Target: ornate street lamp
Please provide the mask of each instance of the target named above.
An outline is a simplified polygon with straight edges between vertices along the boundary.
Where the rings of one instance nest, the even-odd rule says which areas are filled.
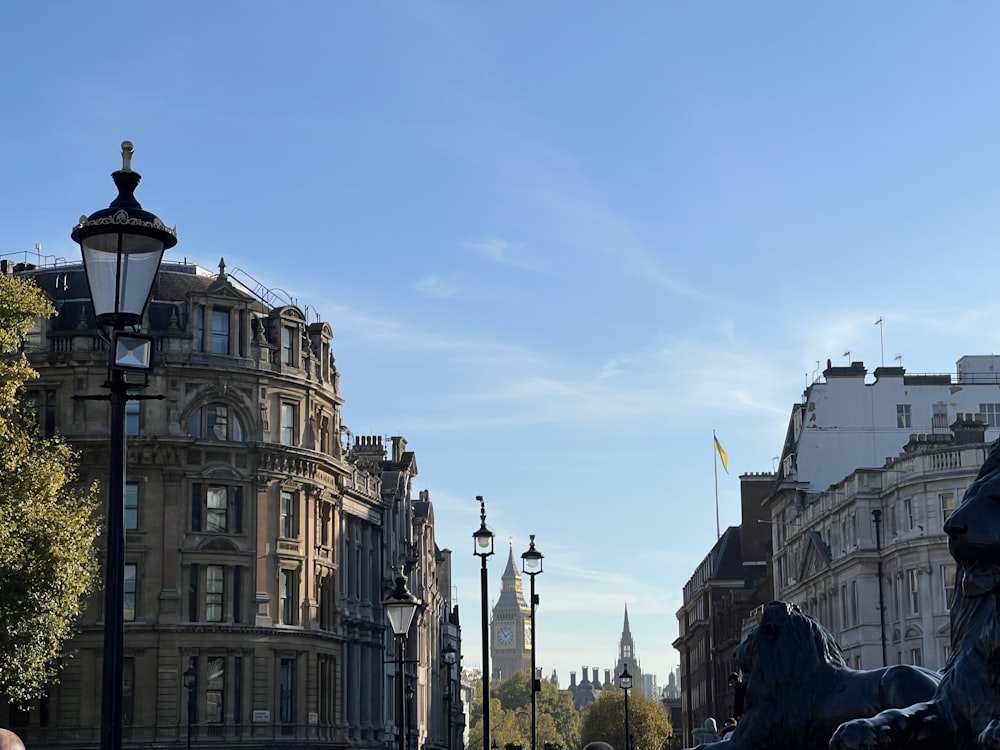
[[[543,572],[543,555],[535,546],[535,535],[531,533],[529,549],[522,554],[522,571],[530,577],[530,602],[531,654],[531,719],[530,742],[531,750],[536,750],[537,730],[536,710],[537,704],[537,693],[541,690],[536,667],[537,635],[535,624],[535,612],[539,599],[535,592],[535,577]]]
[[[494,555],[494,534],[486,525],[485,502],[483,496],[477,496],[481,509],[481,527],[473,533],[474,543],[474,555],[481,558],[482,657],[483,661],[483,736],[484,750],[490,750],[490,687],[488,613],[488,584],[487,557]]]
[[[185,686],[188,692],[187,699],[187,750],[191,750],[191,730],[196,717],[196,701],[197,679],[197,671],[193,662],[184,673]]]
[[[628,672],[627,665],[623,665],[622,671],[618,676],[618,686],[624,690],[624,726],[625,750],[632,750],[630,739],[630,730],[629,725],[630,721],[629,712],[629,692],[632,687],[633,680],[633,676]]]
[[[420,602],[406,587],[406,578],[401,569],[395,580],[395,588],[381,603],[397,641],[396,657],[398,750],[406,750],[403,666],[404,662],[405,640],[414,616]]]
[[[457,662],[458,656],[458,652],[450,642],[442,649],[441,656],[446,668],[447,677],[444,695],[446,703],[446,707],[445,722],[447,735],[446,750],[452,750],[453,735],[452,718],[453,680],[453,665]]]
[[[111,174],[119,193],[110,206],[81,219],[70,235],[81,247],[83,264],[98,325],[108,328],[110,342],[108,395],[94,398],[110,401],[110,474],[109,478],[106,540],[103,673],[102,692],[101,750],[120,750],[123,708],[124,576],[124,499],[126,452],[125,429],[125,406],[129,399],[127,373],[139,373],[146,377],[150,368],[153,338],[136,333],[141,322],[164,251],[177,244],[176,231],[167,228],[159,218],[143,209],[133,195],[142,177],[131,169],[132,143],[126,140],[122,145],[123,168]]]

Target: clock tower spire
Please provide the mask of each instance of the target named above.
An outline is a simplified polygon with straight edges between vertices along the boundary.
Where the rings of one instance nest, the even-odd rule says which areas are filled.
[[[505,680],[524,670],[530,671],[531,663],[532,634],[530,627],[530,609],[524,597],[521,575],[515,562],[512,540],[509,540],[510,549],[507,563],[502,578],[500,595],[493,609],[491,631],[492,678]]]

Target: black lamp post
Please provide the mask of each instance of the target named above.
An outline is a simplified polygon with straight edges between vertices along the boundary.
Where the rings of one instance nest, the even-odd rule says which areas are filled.
[[[481,557],[481,592],[482,626],[483,692],[483,743],[484,750],[490,750],[490,690],[488,613],[488,583],[487,558],[494,554],[494,534],[486,525],[485,502],[483,496],[477,496],[481,509],[481,527],[473,533],[474,541],[474,555]]]
[[[406,588],[406,577],[401,570],[395,580],[395,589],[381,602],[397,641],[396,660],[398,727],[398,750],[406,750],[403,665],[404,661],[405,639],[420,601]]]
[[[883,568],[881,538],[881,519],[882,513],[881,509],[872,509],[872,514],[875,526],[877,561],[877,575],[879,595],[879,603],[882,657],[883,667],[887,666],[887,648],[885,618],[885,608],[883,586],[882,582],[883,578]]]
[[[535,611],[539,600],[535,592],[535,577],[543,572],[543,555],[535,546],[535,535],[531,533],[529,549],[522,554],[522,571],[530,577],[530,602],[531,652],[531,715],[530,746],[531,750],[536,750],[537,730],[536,710],[537,702],[537,694],[540,690],[540,681],[537,676],[536,660],[537,640],[537,633],[535,625]]]
[[[627,665],[623,665],[623,669],[618,678],[619,687],[624,690],[624,727],[625,749],[632,750],[630,739],[630,729],[629,725],[630,721],[629,710],[629,692],[632,687],[633,677],[628,671]]]
[[[187,699],[187,750],[191,750],[191,734],[192,726],[195,720],[196,708],[197,672],[193,662],[184,673],[185,686],[188,692]]]
[[[405,693],[406,704],[407,708],[406,717],[410,718],[416,715],[416,708],[414,704],[414,700],[416,696],[416,691],[412,679],[407,678]],[[405,727],[407,740],[406,745],[407,750],[411,750],[415,745],[416,741],[416,726],[410,726],[411,722],[406,720]]]
[[[445,723],[447,736],[446,745],[446,750],[452,750],[453,735],[452,726],[453,671],[452,667],[457,662],[458,652],[450,642],[442,650],[442,659],[445,665],[447,677],[444,694],[446,705]]]
[[[101,737],[101,750],[120,750],[123,707],[124,577],[124,503],[126,452],[125,435],[125,410],[128,394],[127,373],[147,374],[150,368],[152,338],[135,333],[142,319],[164,251],[176,245],[176,231],[166,227],[158,217],[144,210],[133,196],[142,176],[131,170],[132,144],[126,140],[122,145],[123,168],[111,174],[119,193],[110,206],[81,219],[70,235],[81,247],[83,264],[98,325],[110,330],[109,376],[105,386],[111,393],[98,398],[110,401],[110,471],[108,493],[106,545]]]

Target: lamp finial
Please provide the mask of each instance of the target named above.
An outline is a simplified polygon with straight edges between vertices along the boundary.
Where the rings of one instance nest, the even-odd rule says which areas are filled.
[[[122,160],[123,164],[122,169],[123,172],[131,172],[131,161],[134,150],[133,142],[127,140],[122,142],[121,146],[122,152]]]

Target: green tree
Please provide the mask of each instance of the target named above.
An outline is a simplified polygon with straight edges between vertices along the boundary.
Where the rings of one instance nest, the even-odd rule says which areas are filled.
[[[97,579],[97,563],[93,545],[99,530],[94,517],[95,491],[74,488],[76,456],[61,439],[39,437],[33,416],[22,404],[24,383],[37,375],[19,351],[36,318],[54,314],[52,307],[33,283],[17,277],[0,275],[0,688],[12,701],[22,704],[42,694],[47,683],[55,678],[60,654]]]
[[[491,697],[490,706],[491,740],[495,740],[500,748],[508,744],[522,745],[530,749],[530,710],[531,700],[529,672],[524,671],[507,680],[490,682]],[[579,716],[573,706],[572,698],[568,691],[560,690],[548,681],[542,680],[540,691],[536,697],[536,720],[537,748],[542,749],[545,743],[559,744],[566,748],[579,748]],[[469,707],[470,725],[469,748],[474,750],[483,746],[482,705],[481,696],[477,696]]]
[[[537,744],[540,749],[547,742],[575,748],[579,746],[579,715],[574,707],[572,697],[569,691],[559,689],[548,680],[540,680],[540,691],[536,697]],[[521,671],[510,679],[496,684],[495,692],[505,710],[515,711],[522,708],[528,715],[528,730],[525,735],[530,735],[530,714],[531,696],[530,671]],[[548,725],[550,719],[556,734],[549,733],[542,727]]]
[[[584,744],[596,741],[606,742],[617,748],[625,748],[624,725],[624,691],[620,689],[604,690],[597,700],[583,710],[581,721],[581,740]],[[645,698],[637,691],[629,691],[629,730],[634,739],[635,746],[644,750],[662,750],[666,745],[668,736],[673,732],[666,712],[660,703]]]

